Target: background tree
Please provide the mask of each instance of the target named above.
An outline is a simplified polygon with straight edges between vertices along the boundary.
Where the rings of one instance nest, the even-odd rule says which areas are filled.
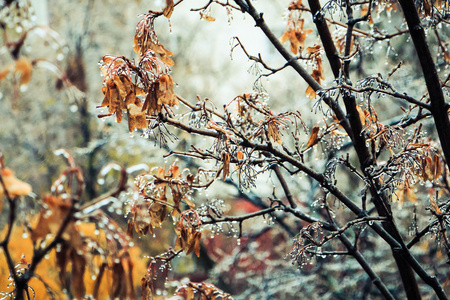
[[[128,235],[154,233],[160,227],[174,227],[175,241],[163,254],[151,257],[140,292],[145,299],[171,292],[185,298],[230,297],[212,284],[168,280],[169,267],[183,268],[176,260],[182,253],[199,255],[208,271],[206,275],[216,286],[239,297],[294,297],[299,294],[334,298],[378,296],[417,299],[434,295],[445,300],[448,273],[445,261],[448,256],[448,199],[449,123],[447,111],[449,54],[446,31],[450,9],[448,1],[423,2],[335,1],[294,1],[287,4],[285,29],[277,28],[276,4],[249,1],[207,1],[204,6],[191,8],[205,23],[217,20],[212,8],[224,9],[231,24],[239,15],[248,16],[244,24],[256,25],[252,32],[262,31],[263,49],[249,49],[253,42],[242,37],[231,38],[231,54],[246,57],[256,78],[251,92],[242,91],[228,99],[214,101],[227,91],[212,90],[208,98],[182,97],[184,83],[194,80],[195,76],[177,76],[178,61],[175,49],[163,46],[155,30],[155,21],[162,19],[175,19],[190,2],[167,0],[162,10],[151,10],[138,21],[133,47],[135,59],[124,56],[104,55],[100,64],[104,79],[101,119],[114,116],[117,122],[127,118],[129,132],[139,131],[141,135],[168,149],[164,162],[136,177],[133,184],[125,185],[126,170],[110,164],[101,174],[115,168],[121,171],[120,187],[98,198],[88,197],[80,204],[82,176],[67,153],[70,167],[63,176],[54,183],[53,195],[42,199],[44,211],[64,204],[68,211],[59,222],[51,243],[43,248],[47,253],[57,245],[65,245],[65,254],[80,248],[83,240],[65,237],[65,233],[79,234],[80,228],[71,226],[73,221],[95,222],[89,215],[94,210],[101,219],[103,206],[124,204],[128,220]],[[6,237],[1,244],[6,254],[15,217],[13,198],[22,194],[7,194],[12,187],[6,183],[5,172],[2,183],[10,208]],[[21,295],[41,257],[13,276],[16,295]],[[284,83],[293,94],[289,97],[273,98],[266,76]],[[45,239],[51,230],[38,223],[30,228],[32,240]],[[72,268],[72,285],[80,287],[86,283],[78,277],[85,271]],[[72,259],[87,260],[95,251],[76,252]],[[9,67],[3,72],[17,74],[19,57],[12,52],[15,68]],[[120,264],[123,269],[130,254],[121,254]],[[106,256],[101,266],[115,269]],[[300,271],[283,263],[285,255]],[[39,257],[41,246],[32,257]],[[170,30],[178,31],[174,22]]]

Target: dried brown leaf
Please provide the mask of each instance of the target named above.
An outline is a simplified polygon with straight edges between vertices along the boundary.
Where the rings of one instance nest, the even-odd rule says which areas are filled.
[[[222,156],[223,169],[222,172],[222,180],[225,181],[228,177],[230,174],[230,160],[231,158],[229,153],[225,151],[223,151],[221,156]]]
[[[174,8],[174,4],[173,0],[166,0],[166,7],[164,9],[163,13],[165,17],[170,18],[173,12]]]
[[[318,134],[320,129],[320,127],[318,126],[314,126],[311,131],[311,134],[308,141],[306,145],[306,148],[310,148],[317,144],[319,140]]]
[[[360,119],[361,122],[364,127],[366,124],[366,116],[364,112],[360,106],[358,105],[357,104],[356,108],[358,112]]]

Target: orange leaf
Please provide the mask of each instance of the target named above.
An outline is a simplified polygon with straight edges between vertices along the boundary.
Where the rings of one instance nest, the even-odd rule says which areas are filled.
[[[0,80],[1,80],[5,79],[10,72],[13,68],[13,66],[12,65],[8,65],[4,67],[0,70]]]
[[[7,191],[8,191],[8,194],[12,197],[27,195],[31,193],[32,189],[31,185],[20,180],[16,177],[14,175],[13,171],[7,168],[3,168],[0,172],[1,175]],[[0,197],[4,194],[4,190],[3,185],[0,185]]]
[[[173,12],[174,8],[174,4],[173,0],[166,0],[166,6],[163,12],[163,13],[165,17],[170,18]]]
[[[196,232],[195,240],[194,251],[197,257],[201,256],[200,255],[200,246],[201,232]]]
[[[410,202],[417,203],[418,201],[417,197],[413,189],[406,187],[406,194],[407,198]]]
[[[449,61],[450,63],[450,52],[447,50],[444,51],[444,56],[445,60]]]
[[[314,31],[311,29],[303,29],[304,21],[306,20],[302,19],[301,19],[297,25],[296,28],[292,28],[286,31],[280,38],[280,42],[285,43],[288,39],[290,42],[290,48],[292,53],[297,54],[298,54],[298,52],[299,48],[304,46],[304,43],[307,36],[309,34]]]
[[[315,53],[321,50],[322,47],[320,46],[322,45],[316,44],[313,46],[309,47],[308,46],[306,50],[309,55],[310,53],[310,55]]]
[[[306,148],[308,148],[312,147],[316,144],[318,143],[319,139],[318,135],[320,128],[319,126],[316,126],[312,128],[311,134],[306,146]]]
[[[31,78],[32,64],[28,59],[24,57],[21,57],[15,61],[15,69],[14,73],[20,75],[20,85],[24,85],[28,83],[29,82]]]
[[[366,117],[364,112],[360,106],[358,105],[357,104],[356,108],[359,114],[360,120],[363,126],[365,126],[366,122]]]
[[[201,19],[205,20],[209,22],[215,22],[213,21],[217,20],[208,13],[206,13],[200,12],[200,15]]]
[[[308,87],[305,92],[305,93],[308,97],[311,100],[315,98],[316,94],[314,90],[311,86],[308,86]]]

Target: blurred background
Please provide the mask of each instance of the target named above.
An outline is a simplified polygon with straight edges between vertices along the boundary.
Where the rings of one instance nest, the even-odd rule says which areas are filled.
[[[137,57],[133,50],[133,39],[139,15],[151,10],[162,11],[165,1],[155,0],[123,1],[101,0],[60,1],[28,0],[2,6],[0,20],[2,31],[0,54],[0,70],[5,71],[14,60],[11,50],[27,35],[18,55],[23,61],[29,79],[11,74],[0,77],[0,146],[6,165],[15,171],[18,178],[30,183],[37,198],[49,192],[52,183],[66,166],[65,161],[53,153],[60,148],[67,149],[82,169],[86,182],[84,201],[94,198],[114,186],[117,179],[111,176],[101,185],[97,176],[105,164],[113,161],[128,168],[143,163],[150,167],[173,163],[174,157],[163,162],[162,155],[173,149],[188,150],[190,144],[203,143],[203,138],[172,130],[179,138],[163,146],[138,132],[129,133],[126,123],[117,124],[113,118],[99,119],[103,80],[98,63],[104,55],[125,56],[132,59]],[[255,91],[268,94],[271,109],[278,113],[289,110],[300,110],[306,125],[311,128],[325,119],[313,109],[314,100],[308,99],[304,92],[307,86],[295,72],[288,68],[272,76],[259,78],[260,73],[268,73],[248,58],[239,46],[235,48],[237,36],[249,55],[260,56],[271,68],[281,68],[285,62],[268,42],[249,16],[217,6],[205,12],[216,20],[212,23],[201,18],[199,9],[208,1],[185,1],[176,7],[170,20],[163,17],[156,20],[155,29],[160,42],[173,53],[174,66],[171,73],[176,84],[175,93],[195,104],[198,97],[211,99],[219,110],[239,95]],[[179,280],[187,276],[193,281],[207,280],[241,299],[272,298],[297,299],[300,292],[306,297],[320,295],[325,298],[344,299],[349,295],[367,296],[374,292],[366,275],[351,261],[343,271],[341,258],[319,257],[314,263],[299,270],[283,258],[289,251],[291,232],[282,226],[271,226],[274,220],[260,218],[245,224],[248,235],[240,242],[231,234],[216,235],[213,229],[205,231],[199,260],[192,255],[175,260],[168,279]],[[255,188],[239,191],[236,182],[218,183],[206,192],[198,192],[197,200],[219,198],[225,201],[224,209],[232,215],[259,209],[254,205],[272,195],[275,184],[270,175],[258,177]],[[400,46],[411,42],[402,36],[389,43],[361,42],[364,58],[357,57],[351,73],[358,79],[379,72],[386,76],[399,61],[398,56],[411,57],[412,47]],[[141,252],[136,260],[145,266],[147,256],[154,256],[173,246],[175,236],[172,228],[156,229],[155,237],[148,236],[134,240]],[[281,37],[286,30],[288,1],[274,1],[258,0],[256,4],[277,36]],[[293,190],[306,209],[314,213],[314,203],[321,192],[320,187],[298,174],[289,179]],[[406,64],[396,75],[396,85],[416,96],[424,94],[425,89],[415,63]],[[397,120],[403,105],[380,101],[375,104],[386,122]],[[389,12],[381,12],[374,19],[380,30],[393,28],[401,23],[401,18],[391,17]],[[306,154],[320,171],[327,163],[328,152],[318,147]],[[359,190],[351,186],[348,173],[339,183],[343,190],[356,197]],[[395,266],[392,260],[377,260],[376,272]],[[320,41],[314,32],[307,37],[304,45],[311,46]],[[366,248],[375,247],[374,237],[369,234],[363,236]],[[325,87],[334,83],[325,61]],[[195,167],[195,162],[181,158],[180,166]],[[124,216],[111,214],[113,218],[125,226]],[[307,16],[304,28],[314,28],[312,20]],[[377,252],[378,259],[389,253],[389,248]],[[333,27],[337,36],[346,34]],[[137,284],[144,274],[136,274]],[[394,287],[397,282],[385,280]],[[311,69],[311,65],[304,61],[305,67]],[[359,287],[354,291],[355,279]],[[142,266],[136,270],[145,271]]]

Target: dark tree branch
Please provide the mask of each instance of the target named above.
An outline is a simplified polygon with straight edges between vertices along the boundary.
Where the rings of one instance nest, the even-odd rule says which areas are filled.
[[[336,48],[327,24],[323,11],[321,10],[321,6],[319,0],[309,0],[308,2],[310,7],[313,18],[313,22],[315,23],[327,57],[329,62],[335,78],[339,77],[341,66],[341,62],[339,58],[339,54]]]
[[[278,165],[276,164],[272,166],[272,167],[278,179],[279,180],[285,194],[290,206],[295,209],[297,206],[295,203],[291,193],[289,187],[286,182],[283,175],[280,170]]]
[[[450,123],[448,115],[447,107],[433,58],[430,52],[429,46],[425,36],[424,28],[420,20],[415,4],[414,0],[398,0],[401,6],[420,62],[430,98],[430,106],[441,145],[448,166],[450,167]]]
[[[265,21],[262,13],[258,13],[254,6],[252,5],[250,1],[236,0],[235,1],[238,5],[253,18],[256,23],[256,26],[260,28],[269,40],[286,61],[316,92],[320,91],[322,88],[318,82],[301,66],[298,62],[284,47],[278,39],[273,33],[268,26]],[[333,99],[329,97],[323,97],[324,102],[332,109],[341,123],[340,123],[349,134],[349,136],[353,136],[352,135],[349,124],[344,113],[337,102]]]

